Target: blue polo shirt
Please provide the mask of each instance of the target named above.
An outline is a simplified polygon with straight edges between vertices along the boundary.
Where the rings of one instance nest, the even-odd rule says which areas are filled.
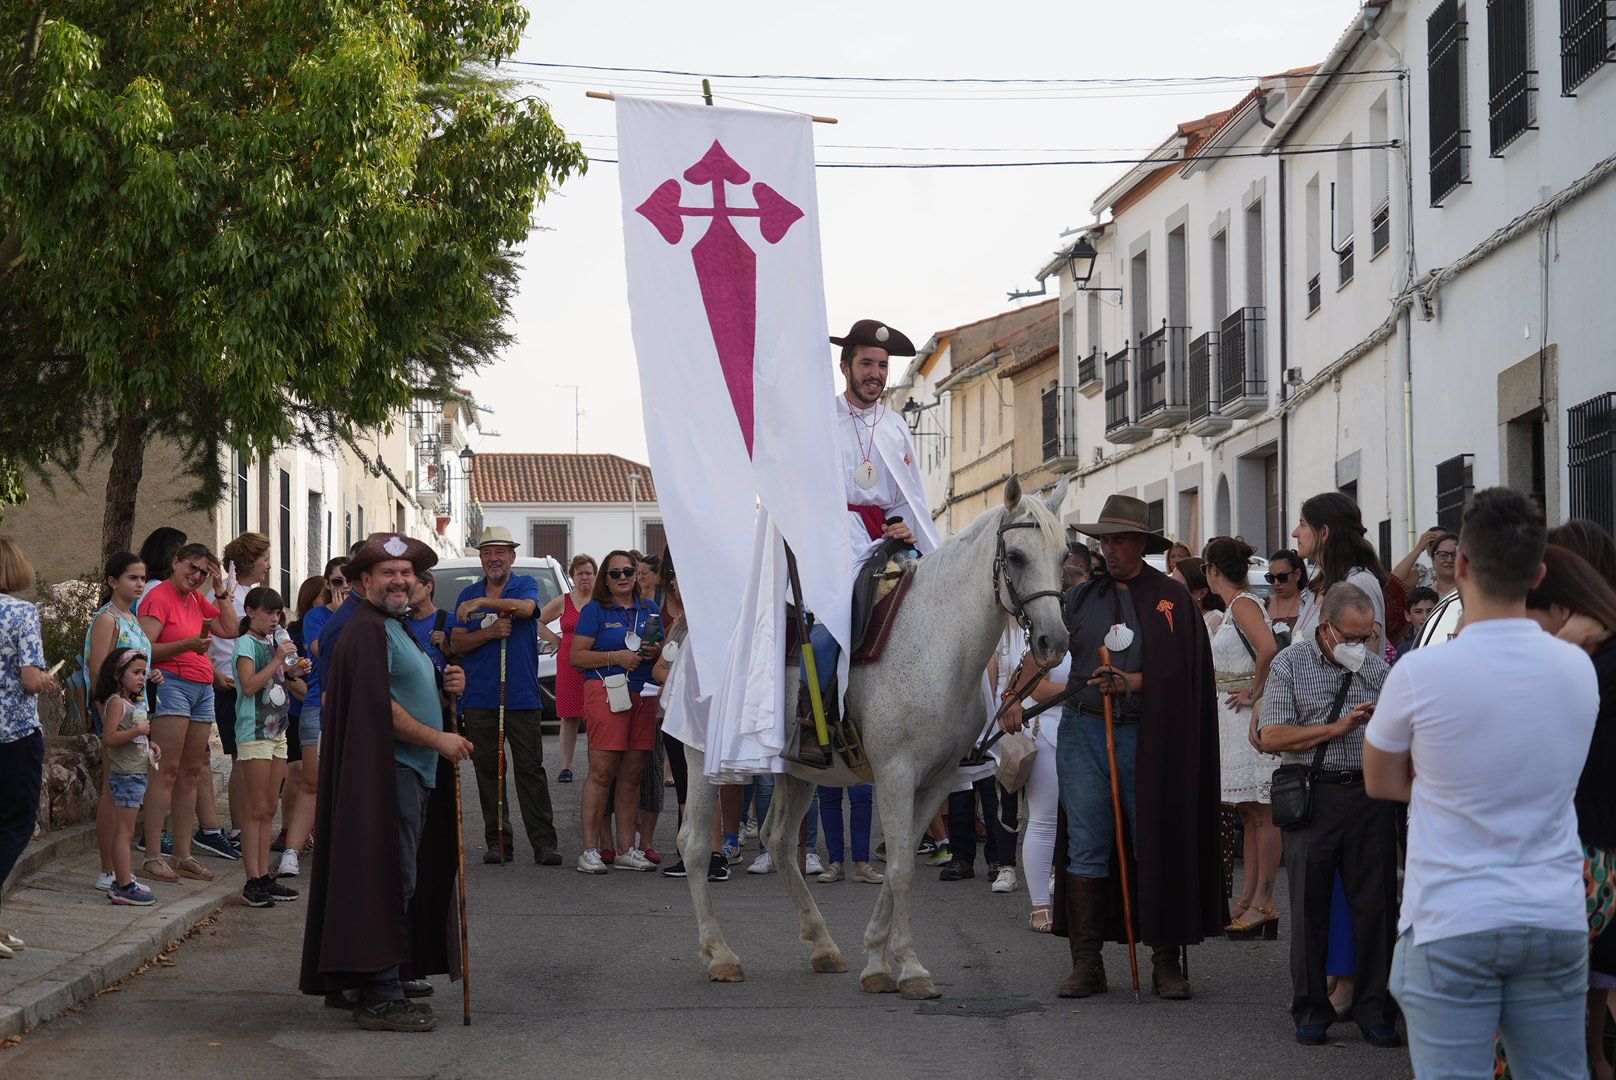
[[[644,637],[648,616],[660,613],[655,601],[639,599],[635,608],[607,607],[597,600],[591,600],[580,613],[573,637],[593,639],[592,651],[608,652],[628,649],[625,639],[630,630]],[[655,660],[647,660],[631,671],[627,671],[631,690],[637,694],[650,679]],[[620,665],[600,668],[581,668],[584,679],[602,679],[605,675],[626,673]]]
[[[385,625],[390,697],[425,726],[441,731],[443,727],[442,711],[431,661],[401,621],[390,617]],[[435,788],[438,754],[430,747],[395,739],[395,763],[414,770],[426,789]]]
[[[512,574],[499,599],[533,601],[536,610],[532,619],[513,618],[512,635],[506,639],[506,708],[513,710],[539,710],[541,706],[537,669],[538,657],[538,608],[543,605],[538,583],[532,576]],[[466,690],[460,702],[464,708],[496,709],[499,705],[500,641],[491,639],[460,659],[466,678]],[[466,601],[487,596],[487,577],[462,589],[456,602],[455,611]],[[481,630],[481,621],[489,612],[474,612],[469,623],[453,621],[452,625],[470,631]]]
[[[431,636],[435,629],[437,620],[440,614],[446,614],[435,609],[420,619],[404,619],[405,625],[420,644],[438,671],[442,672],[447,664],[447,657],[431,642]],[[445,617],[444,630],[446,634],[454,624],[451,618]]]
[[[317,664],[321,684],[328,680],[330,659],[347,623],[364,599],[358,589],[352,589],[336,612],[332,613],[317,635],[319,646],[319,653]]]

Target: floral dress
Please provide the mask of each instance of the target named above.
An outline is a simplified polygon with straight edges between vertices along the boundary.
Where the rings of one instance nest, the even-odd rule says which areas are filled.
[[[25,692],[22,682],[22,667],[45,668],[39,612],[35,605],[6,594],[0,594],[0,743],[12,743],[28,737],[41,729],[36,696]]]

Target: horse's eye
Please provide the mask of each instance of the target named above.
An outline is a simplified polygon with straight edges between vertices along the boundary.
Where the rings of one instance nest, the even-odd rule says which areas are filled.
[[[1009,551],[1006,556],[1006,560],[1009,565],[1019,568],[1025,566],[1027,560],[1025,555],[1018,551]]]

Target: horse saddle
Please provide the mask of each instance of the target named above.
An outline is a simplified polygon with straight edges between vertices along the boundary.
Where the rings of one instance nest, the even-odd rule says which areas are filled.
[[[873,664],[882,656],[912,581],[915,559],[908,556],[911,549],[901,541],[886,541],[861,565],[855,576],[852,618],[853,649],[850,660],[853,665]]]

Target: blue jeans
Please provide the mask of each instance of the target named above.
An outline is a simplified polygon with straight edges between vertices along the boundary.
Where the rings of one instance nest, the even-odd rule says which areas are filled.
[[[818,790],[819,811],[823,828],[828,861],[834,863],[845,863],[846,851],[843,828],[843,788],[820,786]],[[873,784],[862,784],[845,789],[851,806],[852,852],[854,862],[868,862],[870,858]]]
[[[1110,860],[1115,847],[1115,833],[1104,719],[1083,714],[1070,706],[1062,710],[1056,749],[1061,804],[1066,813],[1068,829],[1068,873],[1098,879],[1110,876]],[[1136,827],[1135,787],[1138,735],[1138,724],[1116,724],[1115,731],[1121,794],[1130,832]]]
[[[1588,1074],[1584,999],[1588,984],[1588,933],[1513,926],[1414,945],[1408,932],[1400,936],[1394,952],[1391,987],[1407,1021],[1411,1057],[1418,1080],[1485,1080],[1493,1075],[1494,1035],[1501,1032],[1513,1075],[1538,1080],[1584,1080]]]
[[[774,789],[775,779],[774,774],[760,774],[754,777],[755,791],[755,815],[761,832],[766,820]],[[818,795],[816,790],[806,816],[807,832],[805,851],[812,851],[817,841],[818,831]]]
[[[809,636],[815,663],[817,677],[822,693],[828,692],[831,679],[835,674],[840,652],[838,644],[826,626],[820,622],[815,622],[811,627]],[[807,687],[807,668],[805,663],[801,668],[799,680],[803,686]]]

